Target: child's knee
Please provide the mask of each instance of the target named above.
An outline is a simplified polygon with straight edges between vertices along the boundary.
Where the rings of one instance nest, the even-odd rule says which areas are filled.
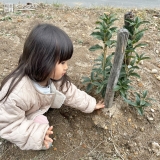
[[[42,124],[48,124],[49,122],[46,116],[42,115],[39,115],[35,117],[34,122]]]

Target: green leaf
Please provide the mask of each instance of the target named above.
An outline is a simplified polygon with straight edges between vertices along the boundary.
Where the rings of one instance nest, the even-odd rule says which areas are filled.
[[[83,81],[83,83],[86,83],[91,81],[89,77],[82,77]]]
[[[87,86],[86,91],[89,92],[90,92],[93,86],[90,82]]]
[[[93,82],[94,78],[94,72],[91,72],[91,79]]]
[[[107,77],[106,75],[105,79],[107,79],[103,81],[102,84],[105,85],[109,82],[108,81],[109,76]]]
[[[138,42],[143,36],[143,33],[139,33],[139,35],[138,33],[133,41],[133,44]]]
[[[149,57],[142,57],[141,60],[148,59],[152,59]]]
[[[136,28],[139,28],[139,26],[146,23],[151,23],[148,21],[142,21],[138,23],[137,22]]]
[[[140,43],[136,45],[135,44],[134,49],[136,49],[138,47],[146,46],[148,44],[144,43]]]
[[[102,84],[96,81],[91,83],[96,86],[100,86]]]
[[[128,85],[123,85],[123,87],[122,88],[126,90],[127,90],[131,87]]]
[[[104,35],[107,37],[104,37],[108,40],[110,40],[112,37],[112,33],[110,32],[108,32]]]
[[[101,55],[96,59],[93,61],[97,62],[95,61],[100,61],[100,63],[103,59],[103,56]]]
[[[97,94],[101,92],[104,86],[102,85],[98,87],[96,91]]]
[[[117,20],[118,20],[118,18],[114,18],[112,17],[110,21],[110,23],[114,24],[112,23]]]
[[[136,92],[135,91],[136,97],[137,95],[140,99],[140,94]]]
[[[106,59],[106,66],[111,64],[111,60],[113,56],[113,54],[110,54]]]
[[[156,99],[150,98],[145,99],[151,101],[156,101]]]
[[[141,30],[136,30],[138,31],[134,34],[135,36],[141,33],[142,33],[147,30],[146,28]]]
[[[140,106],[144,106],[146,102],[143,100],[140,101]]]
[[[143,115],[143,108],[142,107],[138,107],[137,110],[140,115]]]
[[[130,68],[135,69],[139,69],[139,67],[137,66],[133,66]]]
[[[96,50],[103,49],[103,47],[97,44],[89,48],[90,51],[95,51]]]
[[[137,94],[136,96],[136,102],[137,106],[140,106],[140,98]]]
[[[133,102],[132,101],[127,99],[123,97],[123,98],[128,104],[132,106],[137,107],[137,104]]]
[[[117,85],[114,87],[114,91],[117,91],[121,89],[121,86]]]
[[[105,42],[105,45],[109,47],[111,45],[111,41],[109,40]]]
[[[102,33],[100,32],[93,32],[91,35],[96,38],[100,40],[103,40],[103,36],[104,37]]]
[[[151,103],[147,102],[146,101],[144,107],[147,107],[151,105]]]
[[[119,89],[121,95],[124,97],[126,96],[126,89],[125,91],[122,87],[120,91]]]
[[[115,32],[117,29],[117,27],[112,27],[109,29],[113,32]]]
[[[136,62],[136,58],[134,58],[130,63],[130,64],[132,67],[135,63]]]
[[[146,90],[145,91],[144,90],[142,94],[144,99],[145,98],[146,98],[148,91]]]
[[[140,75],[134,72],[129,74],[131,75],[129,76],[132,76],[140,78]]]

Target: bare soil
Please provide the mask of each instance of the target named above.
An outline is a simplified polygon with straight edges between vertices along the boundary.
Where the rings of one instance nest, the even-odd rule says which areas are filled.
[[[152,59],[146,60],[140,65],[139,74],[141,75],[141,79],[133,78],[133,88],[138,91],[144,90],[148,90],[149,97],[157,100],[151,106],[145,109],[144,116],[140,116],[135,110],[127,105],[119,96],[115,98],[112,108],[108,109],[106,115],[102,111],[96,111],[90,114],[85,114],[79,111],[64,105],[61,109],[53,109],[48,111],[47,115],[51,125],[54,125],[54,133],[52,137],[54,140],[53,147],[46,151],[23,151],[13,144],[0,138],[0,159],[5,160],[63,160],[148,160],[160,160],[160,82],[157,78],[160,74],[160,10],[151,10],[147,9],[141,10],[134,9],[133,12],[141,18],[150,22],[150,23],[145,26],[149,29],[145,33],[144,38],[141,40],[149,45],[148,46],[141,48],[136,52],[140,53],[144,53]],[[90,36],[96,26],[95,22],[98,20],[99,16],[105,12],[110,13],[115,13],[119,19],[115,24],[118,28],[123,28],[123,16],[129,10],[114,8],[77,8],[79,7],[71,8],[64,6],[40,4],[28,8],[33,10],[26,10],[27,6],[16,6],[14,13],[0,13],[0,82],[17,64],[18,58],[22,52],[23,46],[26,36],[34,25],[43,22],[51,23],[61,28],[69,35],[73,42],[74,48],[74,53],[73,57],[69,62],[69,67],[68,74],[71,78],[73,83],[77,85],[81,90],[85,90],[85,87],[81,80],[83,76],[89,76],[95,59],[101,53],[97,52],[91,52],[87,49],[98,42]],[[151,73],[152,69],[156,69],[157,73]],[[18,12],[18,8],[24,9]]]

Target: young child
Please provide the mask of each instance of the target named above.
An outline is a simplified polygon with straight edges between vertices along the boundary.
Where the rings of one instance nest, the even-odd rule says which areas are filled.
[[[17,145],[21,150],[35,150],[48,149],[51,145],[53,141],[49,136],[54,133],[52,132],[53,127],[49,125],[47,117],[43,115],[50,108],[60,108],[64,104],[80,110],[86,113],[90,113],[97,109],[103,108],[104,106],[103,102],[98,102],[96,105],[96,100],[85,92],[80,90],[70,82],[69,78],[66,74],[68,68],[67,61],[72,57],[73,47],[71,40],[66,33],[57,27],[50,24],[40,24],[35,26],[27,38],[24,45],[23,52],[19,60],[18,66],[2,81],[0,91],[0,137],[5,139]]]

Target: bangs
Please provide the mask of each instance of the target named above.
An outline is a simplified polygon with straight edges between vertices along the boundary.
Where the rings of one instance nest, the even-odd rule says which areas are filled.
[[[64,36],[60,38],[61,42],[59,43],[60,45],[58,48],[60,49],[59,56],[59,63],[62,63],[60,62],[68,60],[72,57],[73,51],[73,45],[71,39],[67,36],[69,35],[64,35],[66,36],[62,35]]]
[[[59,63],[63,62],[61,61],[66,61],[70,59],[72,57],[73,51],[73,47],[72,46],[65,48],[65,49],[60,51],[60,56]]]

